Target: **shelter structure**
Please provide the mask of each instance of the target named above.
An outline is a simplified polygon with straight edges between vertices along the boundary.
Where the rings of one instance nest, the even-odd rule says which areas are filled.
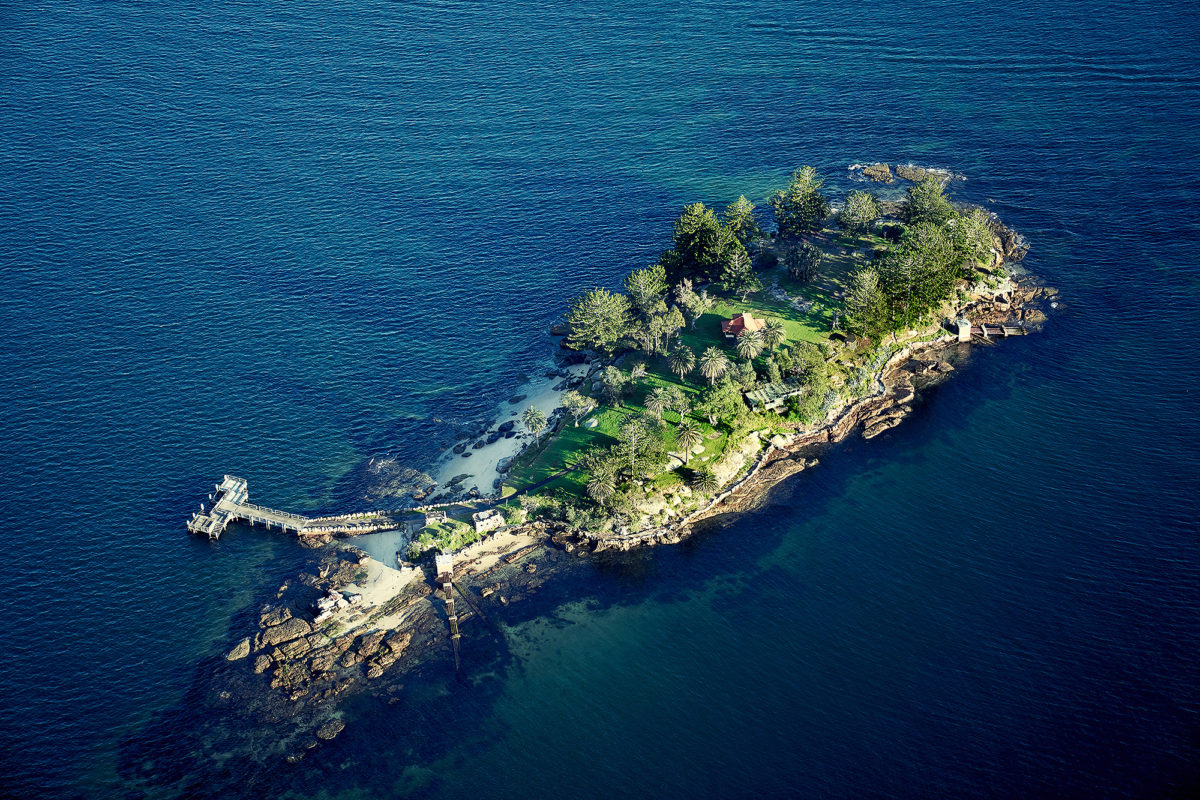
[[[721,321],[721,329],[727,339],[734,340],[739,336],[748,331],[760,331],[764,326],[765,320],[753,317],[750,311],[745,311],[727,320]]]

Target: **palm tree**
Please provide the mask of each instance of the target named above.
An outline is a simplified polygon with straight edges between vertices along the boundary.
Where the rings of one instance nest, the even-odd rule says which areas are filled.
[[[782,322],[777,319],[768,319],[761,332],[763,341],[773,354],[776,347],[783,343],[786,339],[786,330]]]
[[[695,368],[696,360],[694,353],[690,348],[683,346],[675,350],[669,357],[669,364],[672,371],[679,375],[681,382],[685,374],[689,373]]]
[[[526,427],[535,437],[535,439],[539,439],[542,432],[546,428],[547,420],[545,413],[534,406],[529,406],[525,411],[522,418],[523,422]]]
[[[763,335],[757,331],[746,331],[738,337],[736,345],[737,354],[748,361],[752,361],[764,348]]]
[[[612,496],[615,492],[615,482],[612,476],[606,472],[601,472],[592,476],[587,483],[586,490],[588,496],[600,505],[604,505]]]
[[[698,425],[694,422],[689,420],[681,422],[676,432],[676,442],[683,451],[684,455],[684,464],[687,465],[690,458],[691,450],[703,442],[703,436]]]
[[[661,419],[663,413],[669,406],[669,396],[666,389],[660,386],[655,388],[646,398],[644,404],[646,409],[656,416],[657,419]]]
[[[710,381],[710,386],[715,385],[715,380],[729,370],[730,363],[725,354],[719,349],[715,347],[708,347],[701,355],[698,363],[701,374]]]
[[[713,494],[719,487],[716,477],[712,470],[706,468],[697,473],[692,482],[692,488],[695,490],[705,494]]]

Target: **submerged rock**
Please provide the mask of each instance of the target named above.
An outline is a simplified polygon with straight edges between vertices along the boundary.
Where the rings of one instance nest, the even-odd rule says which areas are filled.
[[[227,660],[232,661],[239,660],[248,656],[251,650],[250,645],[250,640],[248,637],[242,639],[226,656]]]
[[[345,723],[340,719],[335,718],[324,724],[317,730],[316,735],[319,739],[329,741],[335,738],[345,727]]]

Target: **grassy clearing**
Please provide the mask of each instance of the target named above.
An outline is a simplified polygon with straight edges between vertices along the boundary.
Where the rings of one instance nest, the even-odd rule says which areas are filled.
[[[588,477],[580,470],[555,477],[559,472],[575,468],[585,452],[594,447],[605,448],[615,444],[620,426],[627,418],[645,413],[644,399],[657,387],[678,387],[693,403],[698,402],[701,387],[679,380],[677,376],[669,372],[665,359],[655,358],[647,363],[647,375],[635,381],[622,407],[601,406],[576,427],[569,422],[541,448],[528,450],[515,461],[504,486],[503,493],[507,495],[547,481],[539,490],[552,493],[559,490],[578,497],[584,497]],[[705,452],[690,457],[690,466],[694,467],[723,453],[727,434],[709,425],[706,419],[689,415],[699,426],[706,437],[704,442]],[[680,419],[677,413],[668,410],[663,416],[669,427],[670,450],[674,450],[673,431]],[[673,471],[656,478],[655,485],[664,486],[679,482],[683,479]],[[587,428],[583,422],[597,420],[596,428]],[[718,435],[713,439],[706,438],[714,432]]]

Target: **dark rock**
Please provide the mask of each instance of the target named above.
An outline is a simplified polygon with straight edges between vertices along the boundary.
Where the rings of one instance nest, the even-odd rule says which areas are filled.
[[[263,628],[277,626],[292,618],[292,613],[289,607],[283,606],[266,609],[260,617],[260,624]]]
[[[519,403],[527,399],[527,394],[518,394],[509,398],[508,402],[511,404]]]
[[[466,451],[468,452],[463,452],[460,456],[466,458],[472,456],[472,452]]]
[[[268,629],[262,633],[261,639],[263,646],[275,646],[307,635],[312,632],[311,626],[303,620],[293,618],[282,624]]]
[[[260,674],[268,669],[272,661],[267,655],[259,655],[255,660],[253,667],[253,669],[256,674]]]
[[[862,172],[865,177],[875,182],[890,183],[894,182],[890,166],[885,163],[876,163],[863,168]]]
[[[411,642],[412,634],[405,632],[395,632],[386,638],[385,645],[395,657],[401,655]]]
[[[323,725],[317,730],[316,735],[319,739],[327,741],[334,739],[345,727],[345,723],[339,719],[333,719]]]
[[[471,445],[472,449],[480,449],[485,446],[485,442],[482,438]]]
[[[312,648],[306,639],[302,638],[283,643],[277,650],[288,659],[296,659],[308,652]]]
[[[509,439],[513,438],[517,435],[515,430],[509,430],[504,433],[504,438]]]
[[[570,334],[571,330],[569,325],[562,323],[552,324],[549,330],[551,336],[566,336]]]
[[[501,439],[504,435],[502,431],[497,430],[489,434],[486,440],[487,444],[492,444]]]
[[[357,651],[364,658],[374,654],[378,649],[385,636],[384,632],[379,631],[364,635],[361,639]]]
[[[914,182],[919,182],[927,176],[927,171],[923,168],[911,165],[902,165],[898,164],[896,167],[896,173],[900,178]]]
[[[502,423],[498,426],[498,431],[505,433],[513,430],[515,426],[515,421],[510,420]]]
[[[453,447],[452,452],[456,454],[461,454],[465,450],[467,446],[467,442],[461,442]]]

